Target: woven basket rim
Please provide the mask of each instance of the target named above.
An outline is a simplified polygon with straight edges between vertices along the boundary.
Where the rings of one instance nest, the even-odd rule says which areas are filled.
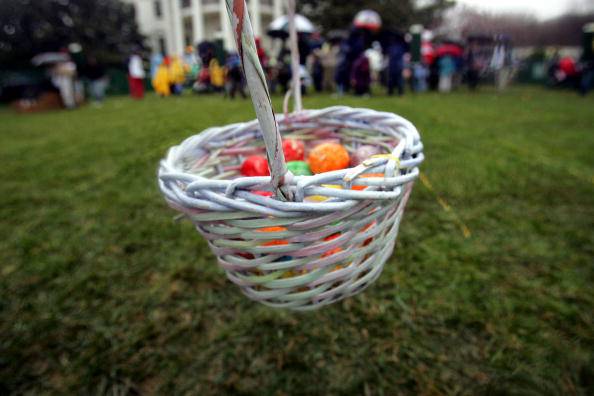
[[[352,127],[364,128],[369,131],[390,130],[393,135],[398,137],[403,144],[394,149],[399,152],[376,160],[364,171],[371,174],[388,166],[411,170],[404,175],[385,176],[384,178],[368,178],[363,185],[387,186],[397,186],[416,179],[419,173],[417,166],[424,160],[422,143],[418,132],[414,125],[404,118],[393,113],[363,108],[354,108],[346,106],[333,106],[321,109],[307,110],[291,113],[287,116],[281,114],[277,116],[280,125],[286,126],[313,123],[319,120],[349,121]],[[180,158],[190,150],[200,148],[200,145],[208,142],[218,134],[236,130],[240,131],[257,130],[259,126],[258,119],[248,121],[210,127],[186,139],[179,144],[171,147],[165,158],[161,160],[158,175],[161,183],[172,179],[186,181],[190,192],[197,183],[201,188],[206,186],[225,191],[226,196],[232,198],[237,189],[253,186],[264,186],[270,183],[270,176],[244,176],[232,179],[218,179],[199,176],[185,170],[180,165]],[[360,174],[361,170],[356,167],[349,168],[307,176],[295,176],[285,183],[297,187],[298,192],[309,186],[315,190],[317,194],[332,196],[339,200],[376,199],[389,199],[398,194],[387,191],[337,190],[316,186],[323,184],[330,184],[332,180]],[[303,207],[304,211],[314,204],[332,211],[332,202],[315,202]],[[289,203],[303,203],[303,194],[298,193],[296,200]],[[260,202],[269,202],[269,197],[251,197]],[[354,118],[358,115],[372,121],[362,121]],[[289,137],[291,133],[282,135]]]

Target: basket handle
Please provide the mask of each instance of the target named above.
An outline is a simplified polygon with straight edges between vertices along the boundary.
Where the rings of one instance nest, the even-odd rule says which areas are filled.
[[[245,0],[226,0],[227,10],[247,84],[253,104],[262,132],[266,148],[267,159],[271,175],[271,183],[277,197],[282,200],[289,201],[294,197],[287,184],[294,175],[287,169],[282,146],[282,141],[277,122],[272,107],[271,99],[263,69],[258,59],[252,27]]]
[[[289,42],[291,57],[292,81],[292,87],[294,98],[294,111],[298,112],[302,110],[302,104],[300,66],[298,42],[296,25],[295,8],[295,0],[288,0],[288,14]]]
[[[293,112],[298,112],[302,111],[301,74],[298,43],[298,39],[296,25],[295,0],[287,0],[287,12],[289,36],[289,41],[291,65],[291,73],[292,75],[291,84],[285,95],[283,102],[283,112],[285,116],[285,122],[289,120],[289,102],[292,95],[293,99]]]

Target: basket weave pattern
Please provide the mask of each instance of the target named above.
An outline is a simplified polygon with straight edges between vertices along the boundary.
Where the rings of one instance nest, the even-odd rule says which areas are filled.
[[[344,107],[333,107],[320,110],[306,110],[284,117],[278,115],[279,129],[284,138],[297,138],[311,146],[320,141],[337,140],[352,153],[361,145],[376,145],[384,154],[366,160],[356,167],[309,176],[295,176],[283,181],[294,197],[293,201],[285,201],[265,195],[261,191],[272,191],[270,177],[241,177],[239,167],[246,156],[265,153],[265,149],[258,121],[208,129],[171,148],[159,169],[159,186],[170,206],[187,216],[206,240],[228,278],[250,298],[271,306],[302,310],[320,307],[360,292],[378,277],[394,248],[400,222],[414,181],[419,175],[418,165],[423,161],[422,145],[417,131],[409,121],[390,113]]]

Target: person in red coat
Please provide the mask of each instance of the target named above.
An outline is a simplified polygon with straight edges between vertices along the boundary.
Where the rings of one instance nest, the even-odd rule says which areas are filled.
[[[128,74],[129,88],[131,96],[136,99],[142,99],[144,95],[144,83],[145,73],[142,59],[138,53],[134,53],[130,58],[128,64]]]

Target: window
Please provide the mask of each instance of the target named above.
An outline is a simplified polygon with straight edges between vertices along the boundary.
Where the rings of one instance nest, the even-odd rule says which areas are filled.
[[[191,5],[191,0],[181,0],[181,7],[184,8],[189,8]]]
[[[153,5],[154,13],[155,17],[160,18],[162,17],[162,11],[161,0],[154,0]]]
[[[183,30],[184,42],[186,46],[193,46],[193,20],[191,16],[190,16],[183,18]]]
[[[159,44],[159,49],[161,54],[163,55],[167,54],[166,47],[166,45],[164,37],[160,36],[158,40]]]

